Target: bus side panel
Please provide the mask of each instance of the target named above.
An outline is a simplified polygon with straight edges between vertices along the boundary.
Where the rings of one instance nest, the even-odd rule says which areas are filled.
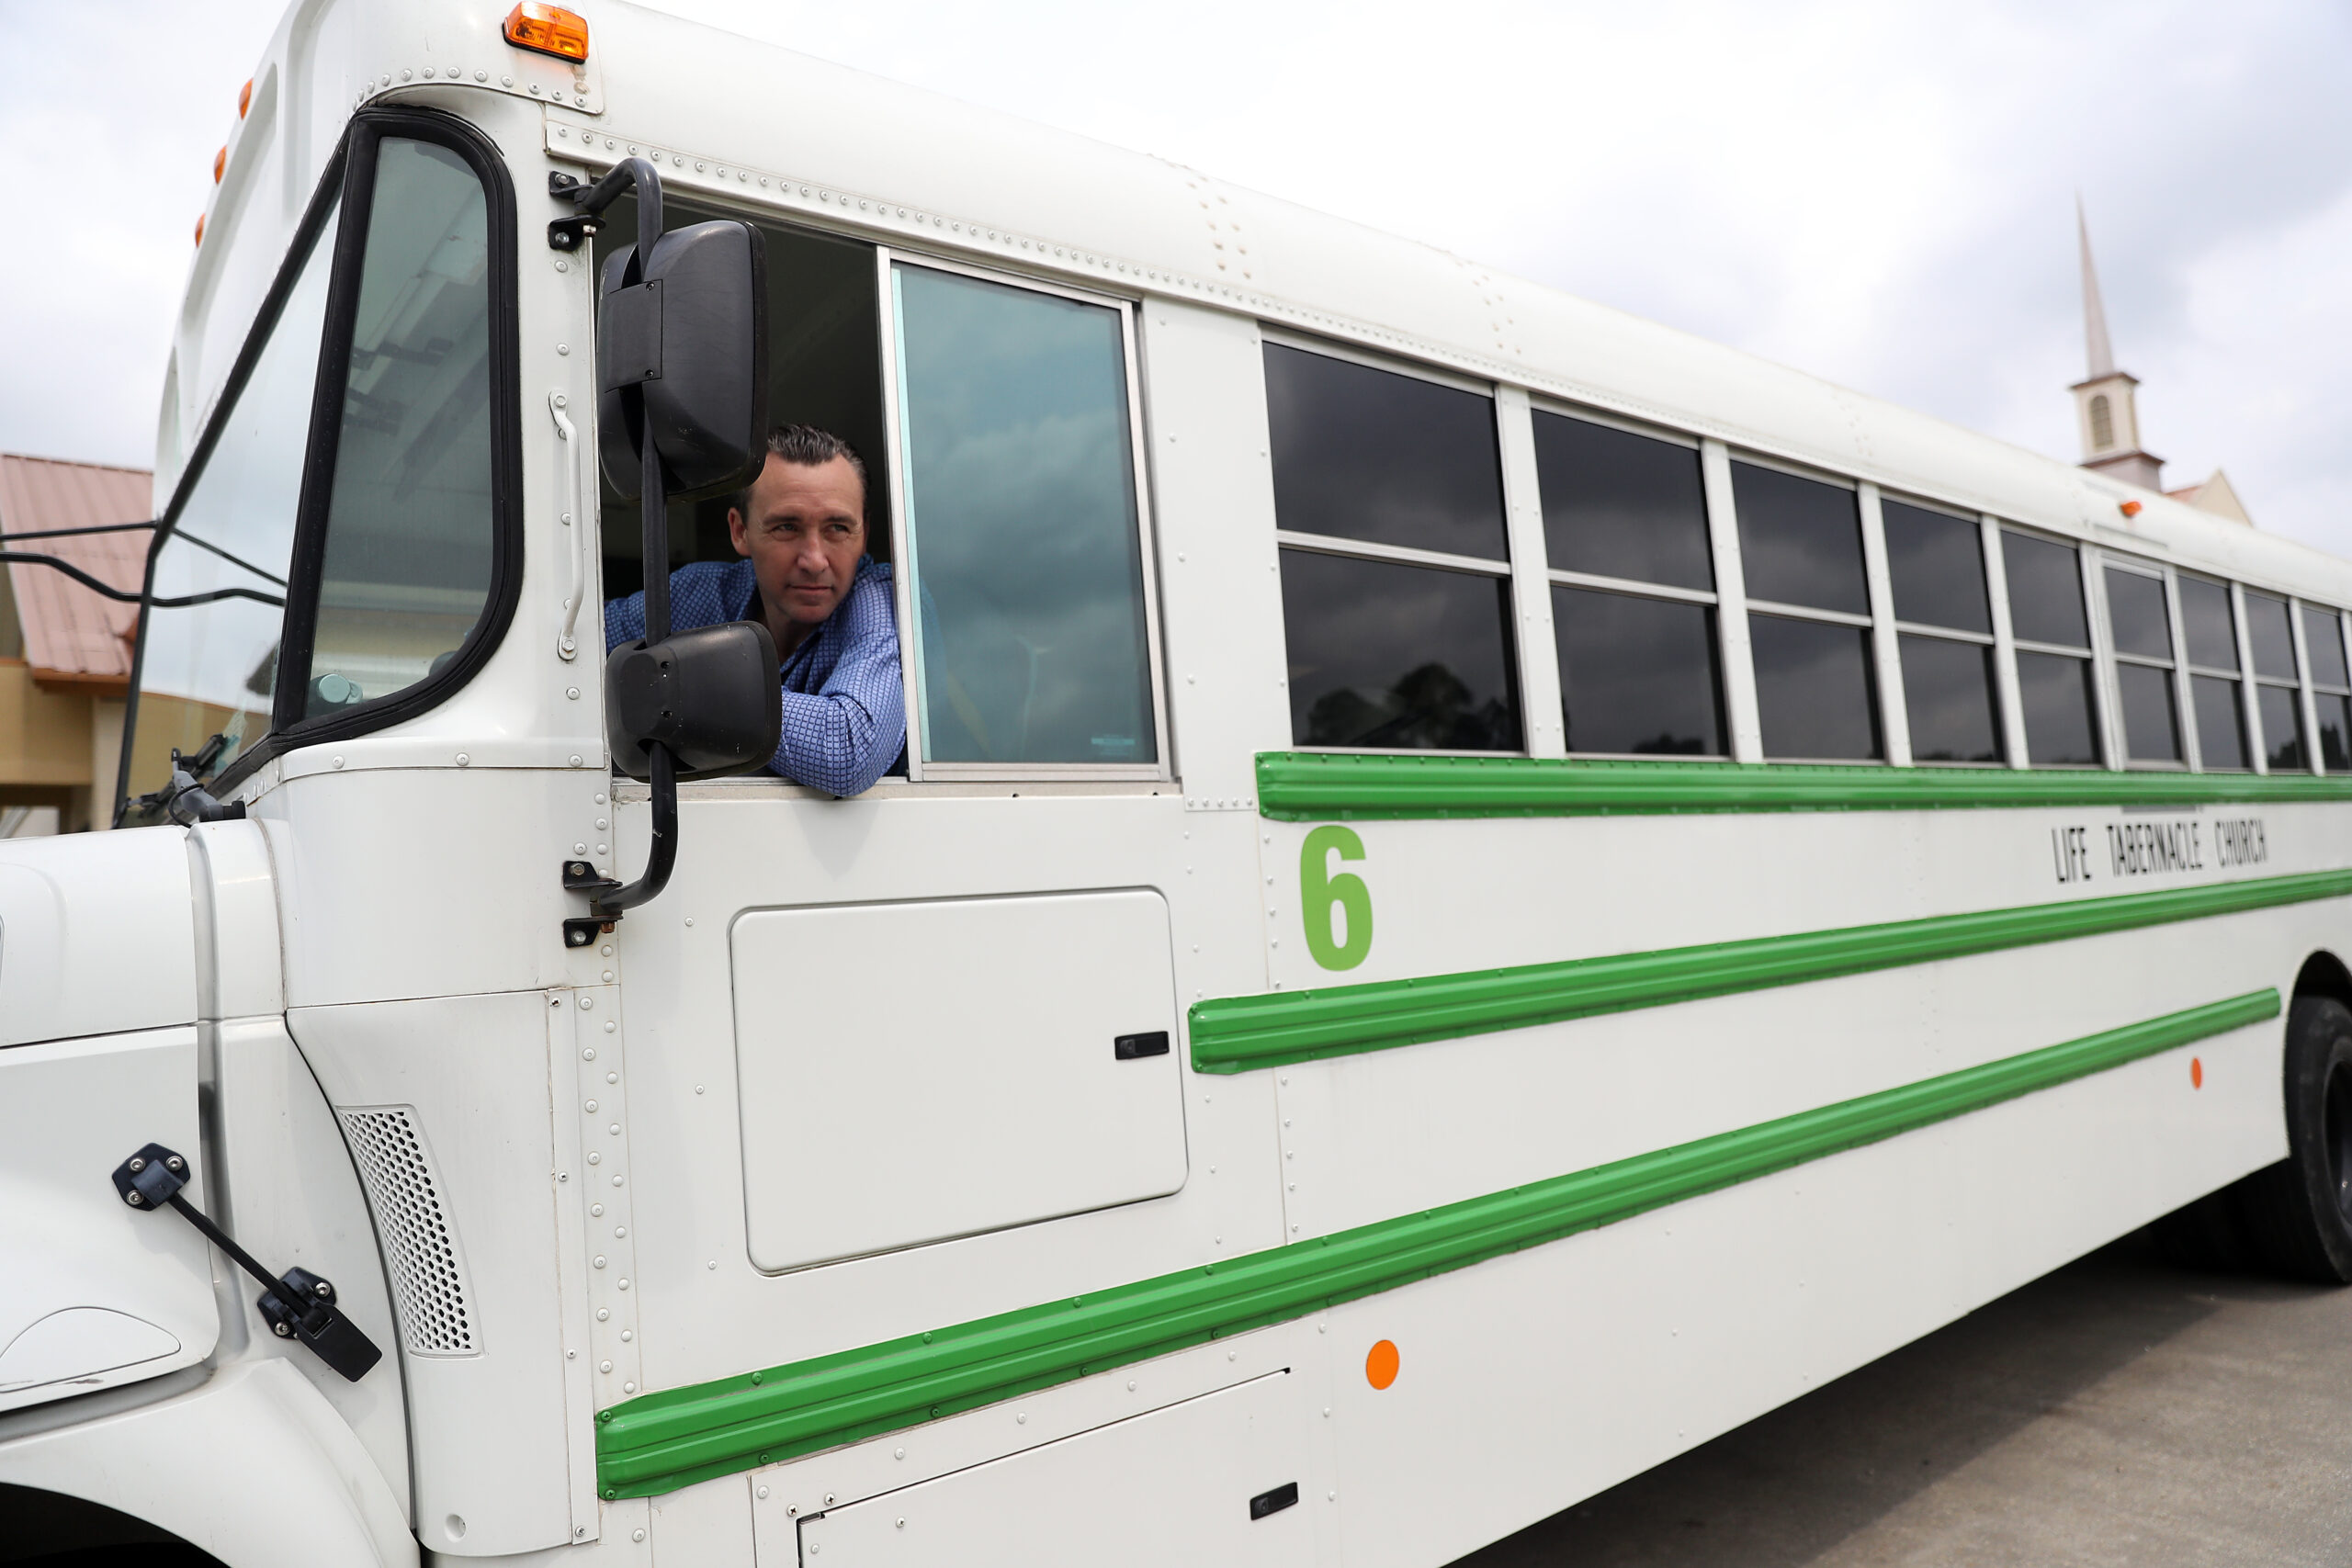
[[[2189,1145],[2150,1134],[2182,1120],[2192,1052],[2205,1062],[2206,1095],[2232,1102],[2227,1121],[2249,1125],[2255,1106],[2274,1101],[2280,1025],[2271,1022],[2238,1031],[1984,1111],[1333,1310],[1342,1547],[1351,1568],[1428,1568],[1521,1528],[1817,1387],[2261,1162],[2267,1148],[2248,1135]],[[1368,1382],[1366,1355],[1382,1339],[1397,1347],[1397,1373],[1385,1391]]]
[[[1331,1233],[1556,1177],[1909,1084],[2267,987],[2289,992],[2300,957],[2324,942],[2336,918],[2310,906],[2237,915],[1291,1066],[1279,1069],[1292,1219],[1306,1235]],[[2199,1121],[2166,1142],[2223,1149],[2237,1166],[2222,1180],[2285,1153],[2276,1073],[2253,1100],[2225,1099],[2213,1084],[2193,1101]]]

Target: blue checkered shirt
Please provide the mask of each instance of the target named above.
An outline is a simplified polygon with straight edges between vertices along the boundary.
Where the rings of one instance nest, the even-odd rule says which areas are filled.
[[[782,738],[768,767],[786,779],[844,796],[861,794],[888,772],[903,750],[905,735],[903,690],[890,566],[864,557],[850,590],[831,615],[782,661]],[[689,563],[671,575],[673,631],[747,619],[758,589],[751,561]],[[642,592],[605,604],[606,650],[646,635]]]

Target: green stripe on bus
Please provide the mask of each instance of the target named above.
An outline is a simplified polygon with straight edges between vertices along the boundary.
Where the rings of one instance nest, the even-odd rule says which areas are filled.
[[[1269,752],[1258,755],[1259,808],[1264,817],[1297,820],[1822,810],[2290,804],[2352,801],[2352,775],[2218,773],[1662,761],[1600,762],[1573,760]]]
[[[2279,993],[2265,989],[1949,1074],[1461,1202],[1157,1278],[820,1358],[637,1398],[598,1413],[597,1480],[604,1497],[645,1496],[944,1416],[1411,1283],[1909,1132],[2278,1016]]]
[[[1817,931],[1415,978],[1203,1000],[1188,1010],[1193,1065],[1198,1072],[1229,1074],[1824,979],[1888,968],[2352,894],[2352,871],[2327,871]]]

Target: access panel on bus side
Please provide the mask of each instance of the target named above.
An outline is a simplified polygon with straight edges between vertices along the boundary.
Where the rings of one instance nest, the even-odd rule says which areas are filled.
[[[1040,1563],[1275,1565],[1309,1562],[1316,1557],[1306,1450],[1306,1373],[1281,1371],[1240,1385],[805,1519],[798,1533],[803,1562],[908,1568],[933,1564],[969,1568]]]
[[[1126,890],[747,912],[735,922],[731,942],[748,1245],[755,1267],[777,1271],[1170,1194],[1183,1184],[1186,1168],[1168,909],[1158,892]]]

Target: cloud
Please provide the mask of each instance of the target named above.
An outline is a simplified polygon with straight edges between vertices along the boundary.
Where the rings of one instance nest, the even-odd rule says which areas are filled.
[[[2082,373],[2072,202],[2087,202],[2120,361],[2143,378],[2143,427],[2178,485],[2225,464],[2263,526],[2352,555],[2352,521],[2332,499],[2352,486],[2352,357],[2344,355],[2352,105],[2334,81],[2352,51],[2352,12],[2264,0],[2218,9],[2182,3],[1951,6],[1668,0],[1651,6],[1470,0],[1444,7],[1214,0],[1167,9],[1013,0],[997,6],[669,0],[662,7],[897,79],[1182,162],[1731,344],[2068,460],[2077,456],[2068,384]],[[0,249],[9,326],[0,351],[0,448],[144,462],[187,238],[235,93],[275,22],[275,5],[0,6],[0,43],[19,69],[0,114],[8,146],[35,149],[39,243]]]

